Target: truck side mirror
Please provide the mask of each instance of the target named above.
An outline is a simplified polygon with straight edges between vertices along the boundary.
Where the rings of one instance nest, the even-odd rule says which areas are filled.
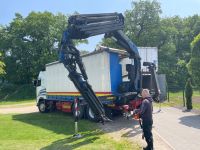
[[[33,79],[33,83],[34,87],[40,86],[41,84],[41,80],[39,80],[35,79],[34,81]]]
[[[36,87],[37,85],[37,79],[33,80],[33,86]]]
[[[41,80],[37,80],[37,86],[41,86]]]

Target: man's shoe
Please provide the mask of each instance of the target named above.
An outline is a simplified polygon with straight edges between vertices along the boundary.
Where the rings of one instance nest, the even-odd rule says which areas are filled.
[[[144,150],[155,150],[152,148],[146,147],[144,148],[142,149]]]

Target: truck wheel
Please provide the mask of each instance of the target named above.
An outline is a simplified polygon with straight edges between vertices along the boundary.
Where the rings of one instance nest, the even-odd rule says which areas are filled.
[[[92,111],[92,109],[88,106],[87,105],[86,113],[87,117],[90,121],[97,122],[98,122],[98,119],[97,118]]]
[[[38,105],[38,108],[41,113],[45,113],[49,111],[47,108],[47,104],[46,106],[44,99],[43,101],[40,101]]]
[[[84,114],[85,110],[84,112],[85,108],[85,106],[81,104],[79,104],[78,107],[78,118],[81,119],[83,118]],[[72,107],[72,111],[74,118],[75,116],[75,105],[73,105]]]

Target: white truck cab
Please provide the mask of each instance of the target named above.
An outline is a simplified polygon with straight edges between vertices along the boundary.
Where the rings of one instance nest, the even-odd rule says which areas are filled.
[[[47,96],[46,89],[46,79],[45,77],[46,71],[40,71],[39,75],[37,79],[34,84],[35,84],[36,88],[36,98],[37,96],[36,101],[37,106],[38,106],[40,101],[42,100],[46,100]]]

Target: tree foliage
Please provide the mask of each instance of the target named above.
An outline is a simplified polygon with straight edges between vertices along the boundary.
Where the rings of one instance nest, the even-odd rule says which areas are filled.
[[[4,29],[6,33],[8,38],[6,40],[7,45],[4,48],[5,52],[5,56],[6,70],[8,73],[5,78],[9,81],[17,83],[30,83],[33,76],[36,76],[36,73],[43,67],[46,62],[50,61],[55,60],[56,54],[54,48],[54,44],[57,40],[58,36],[55,31],[56,29],[54,23],[56,19],[52,14],[47,12],[43,13],[38,13],[32,12],[24,19],[20,14],[16,13],[14,20]]]
[[[3,51],[1,49],[0,52],[0,76],[1,78],[4,74],[5,76],[6,71],[5,73],[5,64],[3,60],[3,53],[2,55]],[[4,30],[3,32],[3,28],[4,27],[0,26],[0,41],[3,41],[1,39],[5,38],[4,37],[4,33],[3,35]],[[1,45],[4,43],[0,42],[0,48],[1,46]]]
[[[61,38],[63,32],[67,26],[67,16],[60,13],[55,15],[49,12],[31,12],[28,16],[24,18],[23,16],[18,13],[15,14],[15,18],[10,23],[8,26],[1,27],[0,38],[0,48],[3,55],[4,61],[6,65],[5,69],[7,73],[4,78],[9,82],[20,84],[29,83],[35,78],[42,69],[44,69],[46,63],[48,63],[57,60],[57,50],[59,46]],[[80,41],[75,41],[75,44],[82,42],[87,42],[86,40],[82,41],[78,40]]]
[[[178,16],[168,17],[161,17],[162,9],[161,11],[160,3],[155,0],[151,1],[147,0],[132,1],[132,8],[124,13],[125,19],[125,34],[138,46],[158,47],[158,58],[159,56],[158,69],[159,73],[163,73],[167,75],[167,79],[168,87],[172,90],[179,90],[185,88],[185,83],[190,74],[196,83],[200,86],[199,68],[200,44],[199,40],[200,26],[200,16],[196,15],[183,18]],[[0,72],[4,73],[3,77],[9,82],[14,83],[30,83],[32,79],[36,77],[39,71],[43,69],[45,64],[57,60],[57,50],[59,46],[63,30],[66,29],[68,16],[59,13],[55,15],[49,12],[32,12],[26,17],[24,17],[18,13],[16,13],[15,18],[6,26],[0,26],[0,52],[2,56],[0,58]],[[102,45],[116,48],[121,48],[112,39],[108,38],[109,39],[103,39],[101,43]],[[75,40],[74,45],[82,42],[87,43],[87,40]],[[82,54],[86,53],[84,50]]]
[[[1,76],[5,74],[5,68],[4,70],[5,66],[5,63],[2,61],[1,60],[0,58],[0,77]],[[2,54],[0,52],[0,57],[1,59]]]
[[[186,80],[189,76],[188,71],[186,66],[190,59],[191,53],[190,48],[190,44],[195,36],[200,32],[200,16],[196,15],[183,18],[178,17],[180,16],[166,17],[162,18],[161,15],[162,11],[159,3],[155,0],[151,1],[147,0],[141,0],[137,1],[132,1],[132,9],[125,11],[125,32],[128,37],[138,46],[145,47],[143,46],[152,47],[158,47],[158,69],[159,73],[167,74],[167,79],[168,87],[172,90],[180,90],[184,88]],[[103,45],[118,48],[114,42],[110,39],[103,39],[102,41]],[[198,67],[196,60],[191,62],[196,64],[194,66]]]
[[[189,72],[193,79],[195,83],[195,86],[196,84],[199,88],[200,86],[200,32],[194,39],[191,43],[192,52],[191,54],[191,58],[188,64],[188,68]]]
[[[159,29],[158,31],[160,24],[160,18],[159,16],[162,11],[161,10],[160,5],[157,1],[153,0],[154,1],[148,1],[140,0],[139,2],[135,1],[132,2],[132,9],[125,12],[125,22],[126,26],[125,31],[128,36],[136,43],[140,46],[154,46],[158,43],[159,39]]]

